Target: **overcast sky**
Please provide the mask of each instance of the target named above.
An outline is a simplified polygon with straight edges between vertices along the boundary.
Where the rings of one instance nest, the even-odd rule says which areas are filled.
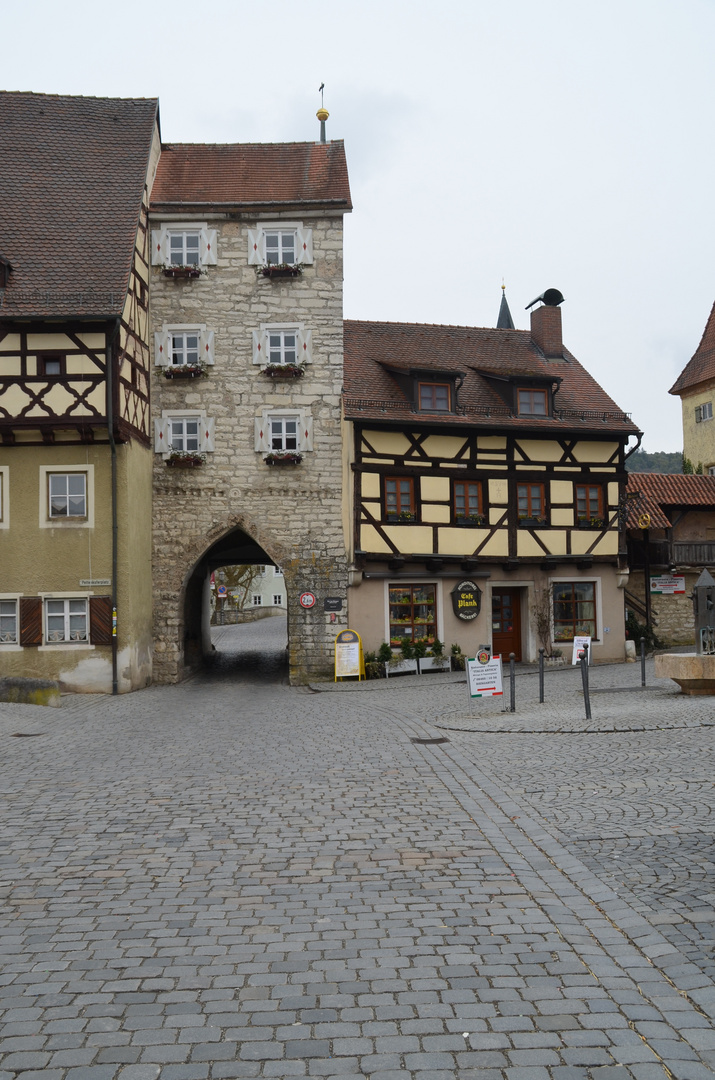
[[[680,401],[666,393],[696,348],[715,297],[713,141],[715,0],[500,0],[362,0],[358,3],[281,0],[94,2],[25,0],[2,11],[2,89],[99,96],[160,97],[163,141],[238,142],[302,141],[318,138],[319,84],[324,81],[329,137],[345,139],[355,209],[346,224],[345,315],[350,318],[495,326],[503,279],[515,324],[528,329],[527,303],[551,286],[562,290],[564,342],[644,431],[646,450],[681,450]]]

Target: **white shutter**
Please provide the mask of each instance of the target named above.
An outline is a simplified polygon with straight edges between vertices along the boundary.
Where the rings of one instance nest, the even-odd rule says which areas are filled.
[[[296,260],[298,264],[313,264],[312,228],[298,228],[296,231]]]
[[[253,363],[257,365],[260,364],[266,364],[269,362],[268,358],[269,354],[268,347],[268,335],[266,331],[260,330],[254,330],[252,333],[252,341]]]
[[[299,328],[297,333],[298,359],[300,363],[310,363],[312,360],[312,331]]]
[[[200,331],[199,346],[200,344],[200,358],[204,364],[210,365],[214,365],[214,331],[208,331],[204,329]]]
[[[200,233],[199,242],[199,252],[201,265],[216,265],[217,261],[217,230],[202,228]]]
[[[265,250],[265,235],[263,229],[252,230],[248,229],[248,261],[249,265],[264,265],[266,261]]]
[[[166,367],[171,364],[171,334],[166,330],[156,330],[154,333],[154,362],[157,367]]]
[[[299,451],[313,451],[313,419],[311,414],[302,414],[300,418],[301,422]]]
[[[168,231],[165,227],[160,230],[153,230],[151,235],[152,237],[152,252],[151,261],[152,265],[167,265],[169,260],[168,239]]]
[[[160,453],[168,453],[170,449],[169,440],[169,434],[168,427],[169,421],[165,418],[155,418],[154,424],[155,426],[155,452]]]
[[[201,425],[201,444],[200,448],[202,452],[213,452],[215,448],[214,446],[215,422],[214,418],[202,418]]]
[[[267,416],[264,418],[260,417],[256,417],[254,422],[255,426],[255,450],[258,452],[268,452],[270,449],[270,422]]]

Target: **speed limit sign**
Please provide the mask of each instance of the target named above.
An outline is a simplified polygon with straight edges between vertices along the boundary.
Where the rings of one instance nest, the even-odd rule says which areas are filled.
[[[305,592],[300,595],[299,602],[302,607],[306,609],[310,609],[313,608],[316,602],[316,596],[311,592]]]

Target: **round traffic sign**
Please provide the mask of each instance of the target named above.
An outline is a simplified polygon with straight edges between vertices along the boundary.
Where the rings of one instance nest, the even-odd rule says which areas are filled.
[[[316,602],[316,598],[314,594],[310,592],[306,592],[300,595],[299,602],[302,607],[306,609],[310,609],[314,606]]]

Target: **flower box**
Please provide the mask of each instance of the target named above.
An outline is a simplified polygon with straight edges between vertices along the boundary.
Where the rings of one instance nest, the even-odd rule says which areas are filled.
[[[198,278],[202,276],[202,272],[201,268],[195,265],[167,265],[162,268],[162,272],[164,276],[172,278],[182,278],[186,279],[193,278]]]
[[[295,452],[270,452],[264,459],[267,465],[296,465],[302,463],[302,454]]]
[[[407,660],[403,659],[397,659],[389,661],[385,664],[385,673],[387,677],[399,674],[419,674],[418,663],[416,659]]]
[[[586,518],[588,517],[580,517],[577,521],[577,528],[582,529],[599,529],[603,528],[604,523],[602,518],[598,517]]]
[[[187,453],[173,452],[166,460],[167,467],[182,468],[201,467],[205,462],[205,455],[196,453]]]
[[[305,369],[302,365],[288,364],[283,365],[275,364],[270,364],[261,370],[263,374],[271,378],[300,378],[305,374]]]
[[[414,523],[416,520],[416,514],[404,511],[398,514],[386,514],[386,521],[389,523]]]
[[[485,522],[484,515],[478,514],[474,514],[470,515],[464,515],[458,516],[455,520],[455,524],[458,526],[482,526]]]
[[[530,517],[523,517],[518,519],[518,523],[519,527],[542,527],[546,526],[546,518]]]
[[[164,368],[164,377],[167,379],[189,379],[201,377],[207,373],[202,364],[197,365],[177,365],[169,366]]]
[[[450,657],[444,657],[427,656],[419,658],[419,673],[422,674],[427,671],[451,671],[451,664]]]
[[[293,265],[289,264],[268,264],[258,268],[257,272],[263,277],[272,278],[281,278],[296,277],[302,274],[302,266],[297,264]]]

